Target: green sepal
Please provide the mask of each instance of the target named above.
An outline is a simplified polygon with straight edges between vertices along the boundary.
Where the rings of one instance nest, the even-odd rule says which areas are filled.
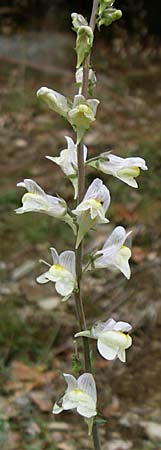
[[[88,418],[84,419],[86,424],[87,424],[88,428],[88,436],[91,436],[93,427],[94,419],[94,417],[90,417],[92,418]]]

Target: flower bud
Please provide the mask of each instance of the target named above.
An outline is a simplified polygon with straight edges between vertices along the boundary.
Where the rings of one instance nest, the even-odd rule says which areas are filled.
[[[88,26],[88,22],[86,20],[81,14],[73,13],[71,15],[73,27],[75,32],[77,32],[80,27],[83,26]]]
[[[69,106],[67,98],[61,94],[53,90],[46,87],[41,87],[37,92],[37,96],[41,98],[49,107],[49,108],[53,110],[62,116],[66,118],[70,107]]]
[[[98,27],[100,30],[101,25],[109,26],[110,25],[115,21],[121,18],[122,17],[122,13],[121,10],[119,10],[112,8],[106,8],[98,21]]]
[[[113,6],[115,0],[101,0],[100,3],[98,15],[100,15],[98,16],[102,15],[102,14],[105,10],[105,9]]]
[[[76,47],[77,59],[77,68],[81,67],[80,66],[84,61],[84,60],[88,55],[91,49],[93,42],[93,32],[91,28],[92,27],[86,26],[80,26],[77,33]]]

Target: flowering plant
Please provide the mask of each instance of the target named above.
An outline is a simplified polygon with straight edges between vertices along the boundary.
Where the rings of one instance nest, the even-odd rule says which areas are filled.
[[[113,360],[117,358],[124,363],[126,359],[126,351],[132,344],[132,339],[129,333],[132,327],[129,323],[122,321],[116,322],[112,317],[104,322],[99,321],[87,329],[84,307],[82,299],[82,278],[88,270],[108,269],[113,271],[118,270],[129,280],[131,272],[129,262],[131,255],[131,249],[126,241],[131,231],[127,231],[121,226],[116,226],[105,242],[102,248],[97,250],[89,256],[87,265],[83,266],[83,241],[89,231],[101,224],[108,224],[109,220],[106,216],[111,201],[111,197],[108,187],[100,178],[95,178],[85,192],[85,168],[90,166],[108,175],[112,175],[116,178],[135,188],[138,186],[135,178],[139,176],[141,168],[144,172],[147,168],[145,161],[141,158],[135,157],[124,158],[106,152],[87,160],[87,149],[84,143],[84,136],[95,120],[99,101],[93,97],[93,89],[96,84],[96,76],[90,65],[90,54],[93,43],[95,26],[99,29],[103,25],[107,26],[121,17],[122,13],[113,7],[114,0],[93,0],[92,14],[89,22],[81,15],[74,12],[72,16],[72,23],[76,36],[76,52],[77,56],[76,71],[76,85],[79,89],[72,101],[51,88],[41,87],[37,93],[37,97],[47,104],[49,108],[69,122],[76,135],[74,140],[69,136],[65,136],[67,147],[61,151],[59,156],[47,156],[47,158],[58,165],[70,181],[74,189],[74,198],[77,202],[71,211],[65,200],[59,197],[46,194],[42,188],[33,180],[27,179],[17,184],[28,191],[22,196],[22,206],[15,211],[19,214],[30,212],[45,213],[70,225],[75,238],[75,249],[64,251],[59,255],[55,248],[51,247],[52,264],[45,263],[47,270],[37,277],[37,282],[44,285],[50,281],[54,283],[56,290],[65,301],[74,295],[78,328],[75,337],[83,337],[84,368],[77,380],[73,375],[63,374],[68,387],[60,400],[55,403],[52,413],[57,414],[63,411],[74,409],[84,418],[88,425],[89,432],[92,436],[95,450],[101,449],[98,431],[98,425],[96,404],[97,400],[96,386],[92,371],[91,354],[89,345],[90,339],[96,339],[99,355],[108,360]]]

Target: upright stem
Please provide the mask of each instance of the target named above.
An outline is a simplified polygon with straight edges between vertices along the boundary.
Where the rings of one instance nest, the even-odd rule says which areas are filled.
[[[76,251],[76,271],[78,287],[78,292],[75,296],[75,300],[77,315],[79,323],[80,330],[86,330],[86,322],[83,305],[82,298],[82,290],[81,286],[82,270],[83,244],[83,240]],[[78,171],[78,198],[77,205],[81,202],[83,198],[85,189],[85,167],[84,162],[83,141],[77,146]],[[87,99],[88,89],[88,76],[90,64],[90,53],[84,63],[83,70],[82,95]],[[85,371],[91,373],[92,371],[89,343],[89,339],[84,337],[83,339],[84,355]],[[93,0],[93,6],[90,21],[90,25],[93,32],[95,28],[97,10],[98,8],[99,0]],[[94,423],[92,433],[94,449],[97,450],[101,450],[97,426],[97,423]]]

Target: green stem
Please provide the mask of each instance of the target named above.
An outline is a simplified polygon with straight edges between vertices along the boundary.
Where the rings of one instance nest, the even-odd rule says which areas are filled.
[[[83,240],[80,245],[76,251],[76,272],[78,288],[78,292],[76,293],[75,298],[76,311],[79,324],[80,330],[87,330],[86,322],[83,305],[82,296],[82,286],[81,288],[82,270],[83,246]],[[81,202],[84,196],[85,186],[85,166],[84,162],[83,141],[77,146],[78,171],[78,198],[77,205]],[[90,63],[90,53],[84,63],[83,68],[83,72],[82,95],[87,99],[88,89],[88,78]],[[88,338],[84,337],[83,336],[84,359],[85,371],[92,373],[92,369],[90,353],[89,342]],[[92,433],[94,449],[97,450],[101,450],[98,432],[97,423],[94,421]],[[99,0],[93,0],[93,5],[90,22],[90,25],[93,31],[95,30],[96,17],[98,8]]]

